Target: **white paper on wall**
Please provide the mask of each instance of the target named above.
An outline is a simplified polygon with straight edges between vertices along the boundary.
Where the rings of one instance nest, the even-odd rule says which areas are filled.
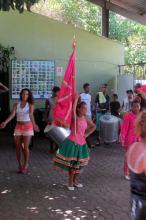
[[[52,88],[54,87],[55,81],[55,62],[52,60],[40,60],[42,61],[36,60],[12,60],[11,70],[12,78],[12,85],[11,89],[12,99],[19,99],[19,94],[22,88],[26,88],[30,89],[33,93],[34,98],[40,99],[44,99],[50,97],[52,92]]]

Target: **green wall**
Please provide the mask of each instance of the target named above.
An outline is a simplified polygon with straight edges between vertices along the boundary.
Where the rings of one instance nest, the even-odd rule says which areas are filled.
[[[103,37],[99,37],[84,31],[62,23],[49,19],[46,17],[31,13],[26,12],[23,14],[19,14],[15,12],[0,12],[0,44],[7,46],[14,46],[16,53],[16,57],[22,59],[54,59],[56,63],[56,66],[62,66],[64,71],[67,64],[68,59],[71,53],[71,44],[74,34],[77,41],[77,88],[78,92],[82,92],[82,84],[86,82],[90,82],[92,89],[92,93],[94,96],[101,83],[108,82],[110,81],[110,85],[112,85],[111,91],[116,90],[115,79],[113,83],[112,81],[118,73],[118,69],[117,65],[120,65],[124,63],[124,51],[123,46],[119,43],[113,41]],[[36,101],[36,106],[43,106],[44,102]],[[56,84],[60,85],[62,78],[56,78]]]

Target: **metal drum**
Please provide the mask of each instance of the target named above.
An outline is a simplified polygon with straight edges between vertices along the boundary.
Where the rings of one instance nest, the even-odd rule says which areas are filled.
[[[100,136],[105,143],[112,143],[118,140],[119,136],[120,120],[120,119],[112,115],[104,115],[100,117]]]
[[[44,131],[44,132],[46,136],[51,138],[57,145],[60,145],[70,134],[70,130],[68,129],[62,128],[64,127],[59,127],[52,125],[47,125]]]

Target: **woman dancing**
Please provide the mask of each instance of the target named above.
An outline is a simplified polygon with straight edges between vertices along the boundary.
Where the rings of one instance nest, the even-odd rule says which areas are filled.
[[[35,122],[33,114],[34,110],[34,103],[31,91],[29,89],[25,88],[26,89],[22,89],[20,93],[20,102],[13,105],[13,109],[9,117],[2,123],[0,125],[1,128],[5,128],[5,127],[15,116],[16,114],[17,122],[14,132],[14,137],[16,148],[16,155],[18,163],[18,169],[17,173],[21,173],[25,174],[28,172],[29,152],[29,146],[31,139],[31,138],[34,134],[34,130],[38,132],[40,130],[39,129]],[[23,154],[24,158],[24,162],[22,162],[21,158],[21,154]]]

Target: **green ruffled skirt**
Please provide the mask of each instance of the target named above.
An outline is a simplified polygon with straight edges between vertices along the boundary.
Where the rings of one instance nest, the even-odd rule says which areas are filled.
[[[66,139],[57,151],[56,155],[54,159],[54,164],[55,168],[60,169],[67,172],[70,171],[71,171],[74,173],[81,173],[86,165],[87,165],[90,158],[89,157],[89,152],[87,144],[81,145],[77,144],[72,141],[68,139]]]

